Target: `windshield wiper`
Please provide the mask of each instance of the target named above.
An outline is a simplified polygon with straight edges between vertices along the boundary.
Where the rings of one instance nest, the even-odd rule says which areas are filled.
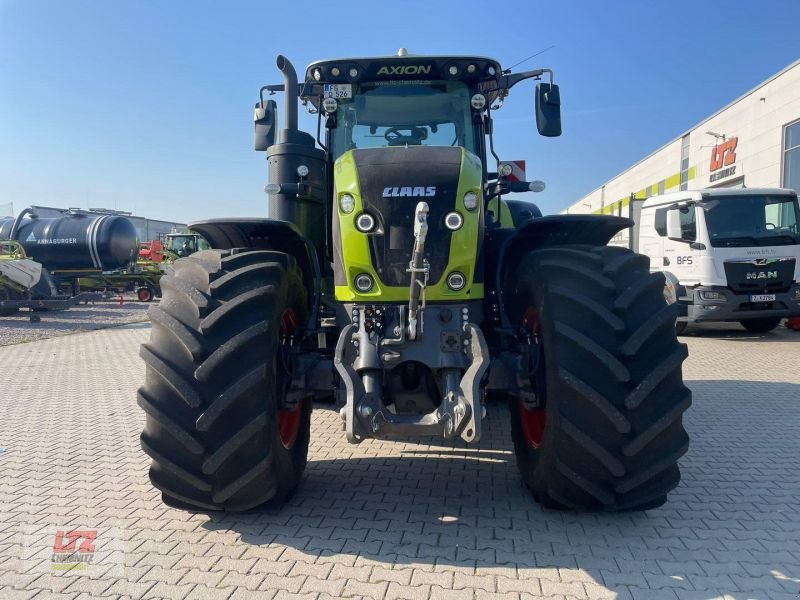
[[[758,239],[762,242],[762,245],[789,245],[796,244],[800,243],[800,242],[796,236],[788,234],[778,234],[780,235],[763,236]]]
[[[758,238],[751,236],[736,236],[734,237],[717,238],[712,240],[713,245],[727,247],[757,246],[761,245]]]

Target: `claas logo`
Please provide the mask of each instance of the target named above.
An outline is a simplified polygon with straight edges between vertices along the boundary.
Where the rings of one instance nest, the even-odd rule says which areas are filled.
[[[712,150],[709,171],[713,172],[722,168],[730,166],[734,164],[736,160],[736,156],[735,152],[739,138],[732,138],[720,144],[715,145]]]

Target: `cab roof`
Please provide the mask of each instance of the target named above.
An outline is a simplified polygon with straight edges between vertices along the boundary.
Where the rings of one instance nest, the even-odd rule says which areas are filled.
[[[475,82],[489,79],[494,80],[502,71],[499,61],[487,57],[452,55],[448,56],[403,54],[389,56],[331,59],[316,61],[310,64],[305,71],[305,82],[310,84],[325,83],[352,83],[368,81],[420,80],[456,80],[468,82]]]
[[[781,195],[794,196],[797,194],[794,189],[776,188],[707,188],[709,189],[688,190],[668,193],[647,198],[642,205],[642,208],[649,208],[684,201],[700,201],[707,198],[730,196],[775,195]]]

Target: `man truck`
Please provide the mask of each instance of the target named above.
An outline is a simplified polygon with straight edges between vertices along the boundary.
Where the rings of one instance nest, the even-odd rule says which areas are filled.
[[[784,318],[800,316],[800,210],[796,191],[786,189],[722,188],[683,191],[654,196],[642,201],[631,200],[627,208],[635,225],[614,240],[649,257],[652,270],[664,272],[667,282],[667,294],[680,308],[676,327],[681,334],[690,323],[737,321],[750,332],[765,333],[777,327]]]

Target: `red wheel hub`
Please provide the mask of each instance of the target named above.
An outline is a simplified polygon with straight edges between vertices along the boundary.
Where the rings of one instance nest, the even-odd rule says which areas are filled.
[[[536,449],[541,445],[543,439],[546,422],[546,408],[530,409],[526,407],[524,402],[521,399],[518,404],[523,435],[529,447]],[[528,307],[523,316],[522,321],[522,328],[530,332],[531,335],[536,337],[541,338],[541,323],[538,310],[533,307]]]
[[[298,436],[299,431],[302,418],[302,410],[305,400],[301,400],[294,409],[277,411],[277,424],[279,437],[282,444],[286,449],[291,449],[294,445]],[[298,328],[298,319],[293,309],[287,308],[280,317],[280,335],[281,339],[291,335]]]

